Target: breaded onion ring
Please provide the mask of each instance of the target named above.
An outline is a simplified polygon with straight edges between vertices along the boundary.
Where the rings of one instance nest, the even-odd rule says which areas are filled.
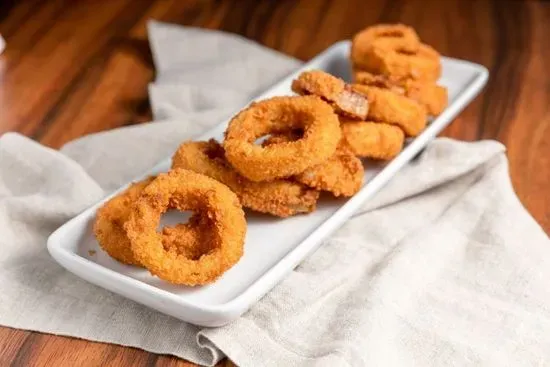
[[[340,196],[349,197],[353,195],[359,191],[363,182],[364,172],[364,168],[361,161],[350,151],[346,145],[340,143],[332,157],[324,162],[309,168],[303,172],[293,177],[297,181],[318,190],[330,192],[336,197]],[[294,132],[289,134],[284,134],[274,135],[265,140],[263,144],[266,146],[297,140],[301,137],[300,132]]]
[[[373,47],[365,65],[355,68],[378,74],[389,75],[402,78],[409,78],[434,82],[438,80],[441,75],[441,67],[440,54],[430,46],[422,43],[416,52],[412,52],[404,48],[396,47],[392,45],[385,45],[381,44]]]
[[[136,259],[146,267],[153,275],[175,284],[196,285],[204,284],[214,281],[237,262],[241,258],[246,231],[246,224],[244,213],[236,195],[226,186],[206,176],[182,169],[177,169],[160,175],[144,189],[134,206],[124,227],[130,240],[132,251]],[[183,211],[189,210],[198,212],[201,217],[208,218],[211,223],[212,250],[196,259],[192,259],[175,251],[167,251],[163,245],[162,236],[156,231],[162,214],[171,207]]]
[[[392,46],[407,50],[410,52],[416,52],[420,45],[420,40],[415,30],[408,26],[401,24],[380,24],[366,28],[355,35],[352,41],[351,53],[350,57],[354,68],[365,69],[369,69],[371,66],[369,59],[371,56],[374,45],[382,45],[386,47]]]
[[[430,115],[437,116],[445,109],[448,103],[448,95],[447,88],[437,85],[432,82],[421,81],[410,79],[406,79],[393,76],[379,75],[374,75],[368,72],[362,71],[355,71],[354,78],[355,83],[388,89],[398,94],[401,94],[418,102],[426,107],[427,111]]]
[[[352,152],[356,155],[361,157],[385,160],[392,159],[400,153],[403,147],[405,137],[403,131],[397,126],[384,123],[368,121],[359,121],[340,118],[344,145]]]
[[[243,206],[256,211],[270,214],[281,217],[286,217],[297,214],[312,212],[315,208],[319,196],[319,192],[308,188],[298,183],[287,180],[280,179],[268,182],[253,182],[242,176],[226,161],[223,148],[219,143],[214,140],[207,141],[189,142],[182,143],[172,158],[172,168],[184,168],[205,175],[221,182],[229,187],[239,198]]]
[[[143,266],[134,256],[131,250],[130,242],[123,227],[129,216],[133,204],[137,199],[143,190],[155,177],[151,177],[131,185],[124,191],[106,202],[97,211],[93,229],[96,238],[101,248],[116,260],[122,263],[130,265]],[[207,239],[203,238],[202,233],[207,233],[207,225],[197,216],[192,216],[187,224],[181,224],[176,227],[163,227],[162,238],[165,249],[187,254],[192,257],[194,252],[195,253],[205,246],[209,245]],[[175,237],[179,241],[172,241]]]
[[[426,109],[417,102],[404,96],[395,93],[389,90],[376,87],[354,84],[353,87],[356,91],[365,95],[368,99],[370,103],[369,113],[366,119],[396,125],[402,128],[407,136],[417,136],[425,127],[427,123],[427,118]]]
[[[343,80],[321,70],[313,70],[301,73],[298,78],[292,82],[292,90],[298,94],[303,95],[315,95],[320,97],[331,104],[337,113],[343,115],[358,119],[365,119],[368,111],[368,100],[363,96],[353,91],[350,86],[346,84]]]
[[[294,97],[276,97],[255,103],[235,116],[230,122],[225,134],[224,146],[226,158],[239,173],[253,181],[267,181],[291,176],[300,173],[306,169],[322,162],[334,154],[341,135],[338,119],[331,106],[314,96],[298,96]],[[268,134],[288,131],[294,129],[304,129],[304,135],[302,139],[292,142],[273,145],[265,148],[254,144],[257,139]]]

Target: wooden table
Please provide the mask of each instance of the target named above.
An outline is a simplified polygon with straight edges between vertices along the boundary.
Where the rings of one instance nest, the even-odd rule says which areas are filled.
[[[307,60],[338,40],[348,38],[365,26],[378,22],[404,22],[415,27],[423,39],[446,55],[481,63],[490,69],[491,77],[485,92],[474,101],[443,134],[462,140],[497,139],[507,146],[513,184],[522,202],[548,233],[550,229],[550,76],[547,63],[550,59],[550,2],[537,1],[471,0],[306,0],[299,1],[281,0],[219,0],[157,1],[127,0],[91,1],[31,0],[11,2],[10,7],[3,4],[0,10],[0,32],[7,40],[8,48],[0,58],[0,132],[17,131],[54,148],[82,135],[147,121],[151,118],[146,86],[154,77],[146,33],[146,21],[151,18],[185,25],[218,29],[241,34],[265,45],[303,60]],[[48,365],[53,366],[130,365],[187,366],[187,362],[134,349],[0,327],[0,365]]]

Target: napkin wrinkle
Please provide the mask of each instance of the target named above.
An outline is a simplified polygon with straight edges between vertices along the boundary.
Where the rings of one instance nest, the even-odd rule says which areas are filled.
[[[244,60],[255,60],[257,65],[249,65],[255,68],[262,67],[267,69],[270,65],[269,74],[277,74],[278,69],[286,69],[290,72],[298,66],[299,62],[295,59],[249,40],[239,35],[207,29],[188,27],[181,27],[152,20],[147,23],[151,48],[157,76],[161,78],[164,73],[174,70],[185,70],[187,66],[209,63],[223,66],[227,61]],[[272,77],[276,80],[279,79],[280,75]],[[234,79],[237,85],[240,79]],[[253,86],[255,82],[250,82],[249,85]],[[218,78],[224,75],[217,75]]]
[[[248,94],[238,93],[213,87],[203,88],[176,83],[170,84],[160,84],[153,83],[149,85],[149,96],[151,103],[153,115],[156,120],[173,119],[181,119],[185,121],[198,121],[202,125],[206,127],[210,127],[219,122],[230,117],[237,110],[237,106],[245,106],[250,98]],[[213,94],[212,90],[218,91]]]
[[[494,141],[481,141],[468,144],[448,144],[454,140],[443,137],[435,140],[426,147],[420,156],[401,169],[403,175],[410,176],[408,184],[403,187],[402,183],[396,180],[392,180],[371,200],[367,201],[360,211],[356,212],[355,217],[371,210],[384,207],[439,187],[468,174],[480,166],[486,165],[487,161],[497,155],[505,152],[505,148],[501,143]],[[422,170],[417,169],[420,165],[425,166]],[[424,165],[426,161],[432,162],[428,165]]]

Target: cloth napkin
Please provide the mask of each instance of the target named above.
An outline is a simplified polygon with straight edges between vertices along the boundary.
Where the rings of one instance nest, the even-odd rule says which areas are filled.
[[[504,146],[492,141],[469,143],[439,138],[429,145],[421,156],[402,170],[383,190],[251,310],[233,323],[219,328],[201,328],[176,320],[85,282],[58,266],[46,251],[46,239],[52,231],[115,188],[142,173],[173,152],[182,140],[193,137],[237,111],[252,97],[297,67],[300,62],[234,35],[151,22],[148,30],[158,76],[149,89],[156,122],[92,135],[70,143],[57,152],[12,132],[0,137],[0,325],[135,347],[157,353],[172,354],[203,365],[212,365],[226,355],[239,366],[508,366],[550,365],[550,240],[519,202],[510,183]]]

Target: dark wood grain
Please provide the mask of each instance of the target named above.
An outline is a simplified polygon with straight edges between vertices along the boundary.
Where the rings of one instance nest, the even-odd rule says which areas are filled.
[[[7,2],[0,7],[0,32],[7,40],[8,48],[0,57],[0,132],[18,131],[54,148],[82,135],[147,121],[151,118],[146,87],[154,75],[146,34],[146,21],[151,18],[180,24],[234,32],[302,60],[307,60],[336,41],[348,38],[365,26],[378,22],[404,22],[416,28],[423,39],[446,55],[481,63],[490,69],[491,77],[486,89],[442,134],[464,140],[496,139],[507,145],[512,181],[520,199],[546,231],[550,232],[550,76],[546,69],[550,53],[547,42],[550,34],[550,3],[542,1],[464,0],[307,0],[303,1],[279,0],[164,0],[148,1],[114,0],[106,1],[30,0]],[[70,366],[85,365],[188,366],[193,364],[168,356],[159,356],[135,349],[0,327],[0,365]]]

